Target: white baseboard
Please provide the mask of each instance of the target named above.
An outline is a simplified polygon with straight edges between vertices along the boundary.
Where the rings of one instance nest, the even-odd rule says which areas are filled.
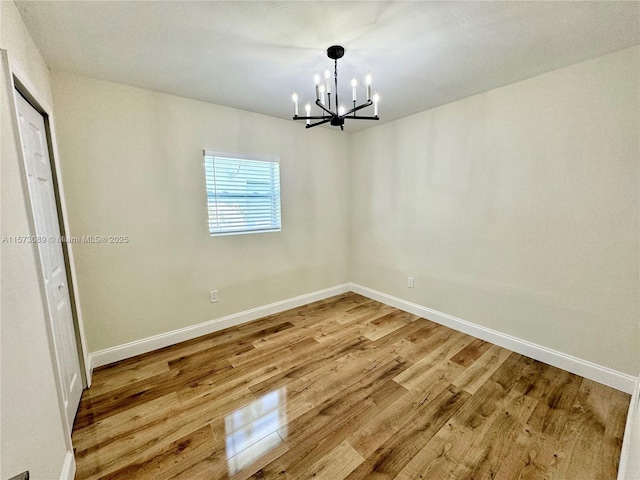
[[[454,329],[543,362],[628,393],[633,393],[636,377],[526,341],[414,303],[357,284],[351,283],[336,286],[252,309],[184,328],[95,352],[89,354],[90,372],[95,368],[221,330],[346,292],[351,291],[410,313],[415,314]]]
[[[632,395],[628,412],[627,419],[619,463],[618,480],[636,480],[640,479],[640,379],[636,381],[634,392]]]
[[[67,451],[65,458],[65,460],[62,471],[61,470],[60,480],[74,480],[76,471],[76,465],[74,456],[72,451]]]
[[[348,292],[350,284],[343,284],[259,307],[247,310],[198,324],[113,347],[95,352],[89,354],[90,371],[92,375],[94,368],[112,363],[198,337],[274,314],[333,296]]]
[[[448,327],[540,361],[627,393],[632,393],[637,379],[636,377],[581,359],[517,338],[429,308],[356,284],[350,283],[351,291],[402,310],[425,318]]]

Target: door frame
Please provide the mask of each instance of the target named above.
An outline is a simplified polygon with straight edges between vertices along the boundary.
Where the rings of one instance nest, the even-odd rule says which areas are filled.
[[[57,145],[53,109],[44,95],[29,78],[12,60],[5,50],[0,50],[2,57],[7,84],[11,91],[12,105],[10,106],[12,121],[16,137],[15,139],[19,144],[20,167],[24,194],[28,212],[28,220],[31,231],[35,233],[35,224],[27,181],[26,160],[20,139],[17,110],[16,95],[23,95],[33,107],[43,116],[46,130],[53,180],[55,198],[61,235],[66,237],[69,230],[67,209],[66,205]],[[63,242],[62,247],[65,263],[65,267],[76,341],[78,352],[83,387],[89,387],[91,383],[91,374],[89,370],[88,353],[82,313],[80,305],[73,247],[73,243]],[[51,318],[48,306],[40,255],[37,243],[32,244],[35,257],[39,260],[37,264],[41,294],[44,309],[49,319]],[[47,324],[48,339],[53,354],[55,350],[50,320]],[[54,354],[54,363],[56,370],[56,382],[60,387],[60,380],[57,376],[58,372],[58,364]]]

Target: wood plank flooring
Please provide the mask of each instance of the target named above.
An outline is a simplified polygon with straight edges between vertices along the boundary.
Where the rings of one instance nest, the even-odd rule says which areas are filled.
[[[92,387],[84,393],[72,433],[77,463],[77,479],[298,479],[477,479],[559,479],[564,480],[615,479],[630,395],[620,392],[353,293],[347,293],[95,370]]]

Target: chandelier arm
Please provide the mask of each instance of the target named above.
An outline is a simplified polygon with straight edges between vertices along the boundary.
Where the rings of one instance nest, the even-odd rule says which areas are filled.
[[[365,103],[359,106],[353,108],[341,115],[339,116],[342,118],[347,118],[348,115],[355,112],[356,111],[367,107],[373,104],[374,103],[370,100]],[[358,118],[356,117],[348,117],[351,118]]]
[[[324,115],[322,116],[295,116],[291,118],[294,120],[322,120],[327,119],[329,120],[333,117],[325,115]]]
[[[332,117],[337,115],[336,113],[329,109],[324,106],[320,101],[321,100],[316,100],[316,105],[320,107],[320,108],[328,113]]]
[[[324,124],[332,120],[330,119],[332,118],[327,118],[327,119],[311,124],[306,125],[305,128],[309,128]]]
[[[352,117],[348,117],[349,120],[378,120],[381,118],[378,116],[356,116]]]

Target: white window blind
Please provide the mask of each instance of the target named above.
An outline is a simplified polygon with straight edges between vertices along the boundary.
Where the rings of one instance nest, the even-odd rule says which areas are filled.
[[[253,156],[204,151],[209,230],[211,235],[258,232],[281,231],[279,160],[275,157]]]

